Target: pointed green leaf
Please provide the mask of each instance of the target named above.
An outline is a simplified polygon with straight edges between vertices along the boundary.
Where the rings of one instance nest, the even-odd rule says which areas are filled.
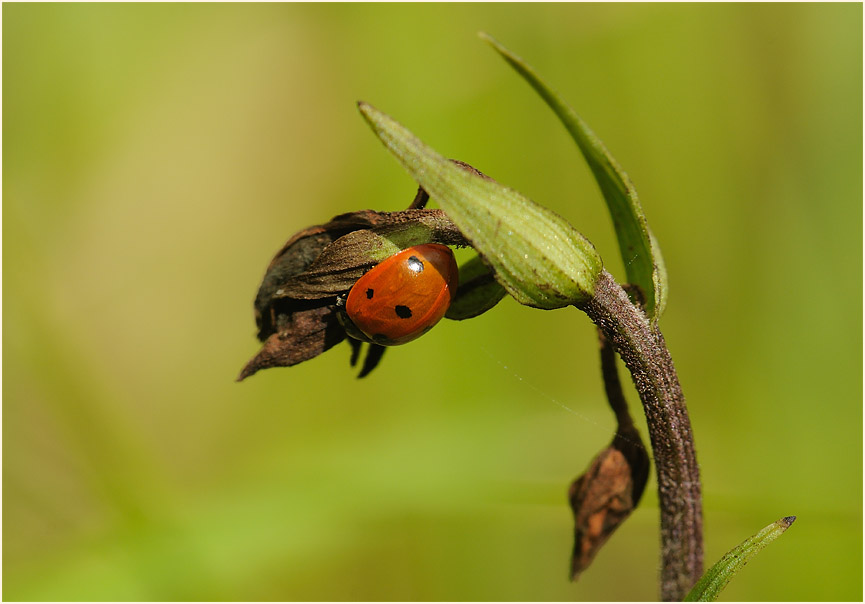
[[[547,103],[559,118],[579,147],[595,177],[606,201],[615,228],[628,281],[640,287],[646,298],[644,307],[648,316],[657,320],[663,312],[667,296],[667,274],[658,244],[651,232],[632,182],[600,140],[588,126],[564,100],[543,81],[531,67],[487,34],[481,33],[481,37],[491,45],[538,93]]]
[[[721,592],[735,574],[745,566],[751,558],[786,531],[795,520],[796,516],[789,516],[781,519],[763,529],[726,554],[723,558],[705,573],[686,597],[684,601],[715,601]]]
[[[493,270],[499,283],[520,303],[537,308],[551,309],[583,303],[592,297],[596,280],[604,266],[591,243],[563,218],[530,200],[518,192],[463,168],[448,160],[423,143],[396,121],[366,103],[359,103],[359,109],[380,139],[417,181],[442,208],[465,237]]]

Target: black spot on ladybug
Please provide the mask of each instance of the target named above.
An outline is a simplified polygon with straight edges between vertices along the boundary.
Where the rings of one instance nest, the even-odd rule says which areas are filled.
[[[372,299],[374,295],[374,291],[372,288],[368,288],[365,293],[367,299]]]
[[[413,315],[411,310],[408,306],[400,305],[395,306],[395,311],[398,317],[404,319],[410,318]]]
[[[422,261],[413,255],[408,258],[407,262],[409,269],[414,272],[419,273],[424,270],[424,265]]]

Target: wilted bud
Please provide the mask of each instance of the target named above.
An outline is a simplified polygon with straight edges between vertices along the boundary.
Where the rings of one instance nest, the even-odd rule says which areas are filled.
[[[648,454],[630,415],[618,375],[614,349],[600,329],[599,332],[601,368],[608,402],[616,417],[617,429],[612,442],[594,458],[586,472],[571,485],[569,497],[575,520],[575,539],[571,562],[571,579],[576,580],[581,572],[588,567],[599,550],[637,505],[642,495],[648,478],[649,468]]]
[[[378,212],[367,210],[338,216],[327,223],[302,230],[287,242],[269,265],[255,301],[255,313],[259,338],[264,344],[260,352],[245,366],[238,379],[242,380],[261,369],[280,366],[291,366],[315,357],[346,338],[346,330],[338,318],[337,301],[373,266],[405,247],[432,242],[454,245],[465,245],[466,241],[442,210],[411,209],[399,212]],[[372,347],[361,375],[370,371],[381,356],[382,351]],[[357,360],[358,344],[354,344],[353,360]]]
[[[569,497],[575,520],[575,540],[571,563],[571,579],[576,580],[581,572],[589,566],[598,551],[638,504],[646,484],[649,468],[649,460],[636,429],[618,432],[610,445],[594,458],[586,472],[570,486]]]

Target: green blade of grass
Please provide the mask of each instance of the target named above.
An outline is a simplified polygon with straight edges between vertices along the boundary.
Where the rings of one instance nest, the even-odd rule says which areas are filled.
[[[628,176],[605,147],[603,143],[577,114],[555,91],[550,88],[530,66],[486,33],[481,32],[480,37],[490,44],[541,96],[560,119],[582,152],[604,196],[615,228],[628,281],[640,287],[645,297],[644,307],[648,316],[657,322],[666,304],[668,286],[666,270],[658,244],[649,227],[634,187]]]
[[[721,560],[708,570],[687,595],[684,601],[715,601],[734,575],[742,569],[750,560],[756,554],[786,531],[795,520],[796,516],[788,516],[781,519],[766,527],[723,556]]]

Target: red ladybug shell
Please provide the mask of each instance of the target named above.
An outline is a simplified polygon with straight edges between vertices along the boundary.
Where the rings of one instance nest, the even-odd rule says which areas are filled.
[[[360,331],[377,343],[384,345],[404,344],[424,334],[444,316],[456,291],[458,283],[458,269],[452,252],[447,246],[436,244],[424,244],[405,249],[386,259],[361,277],[351,289],[346,300],[346,313]]]

